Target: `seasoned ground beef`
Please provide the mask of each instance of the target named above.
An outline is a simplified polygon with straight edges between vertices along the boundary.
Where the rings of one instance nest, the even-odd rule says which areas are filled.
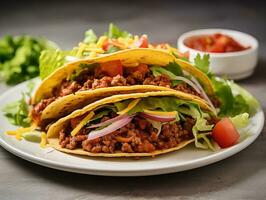
[[[43,100],[37,104],[33,105],[33,109],[31,115],[36,123],[40,122],[40,117],[42,112],[47,106],[58,98],[74,93],[78,91],[88,90],[100,88],[119,86],[142,85],[150,85],[161,86],[170,88],[188,93],[202,97],[195,90],[185,83],[181,83],[175,86],[171,86],[171,81],[167,75],[161,75],[154,77],[148,67],[145,65],[140,64],[140,66],[133,68],[124,68],[123,76],[119,75],[112,77],[108,76],[98,67],[93,71],[85,70],[80,73],[74,78],[76,80],[64,80],[59,88],[54,89],[53,93],[53,97]],[[220,102],[216,99],[212,99],[218,107]]]
[[[83,130],[77,135],[73,137],[66,133],[67,131],[61,131],[60,133],[59,142],[62,148],[72,149],[81,148],[86,151],[94,153],[114,153],[115,151],[119,151],[127,153],[148,153],[152,152],[156,150],[160,150],[172,148],[176,146],[181,142],[185,140],[193,138],[192,132],[192,128],[195,123],[194,119],[187,117],[185,122],[183,123],[178,122],[165,124],[162,127],[161,133],[158,136],[156,129],[145,119],[139,117],[135,117],[130,123],[114,132],[107,135],[103,137],[92,140],[87,140],[87,135],[90,131],[90,129],[83,128]]]

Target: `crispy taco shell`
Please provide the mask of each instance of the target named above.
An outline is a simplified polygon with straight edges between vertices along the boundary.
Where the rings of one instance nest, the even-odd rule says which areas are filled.
[[[68,123],[71,119],[85,114],[92,111],[96,108],[103,105],[130,99],[144,98],[146,97],[171,96],[176,97],[183,100],[191,101],[198,104],[202,109],[208,112],[212,115],[215,115],[210,107],[201,99],[189,94],[177,91],[161,91],[159,92],[152,92],[140,93],[124,94],[111,96],[95,102],[88,105],[81,109],[75,111],[69,115],[65,117],[60,119],[55,123],[49,127],[47,134],[47,140],[50,146],[60,151],[81,155],[95,156],[110,157],[119,157],[142,156],[150,156],[157,155],[177,150],[185,146],[195,140],[191,140],[185,141],[181,143],[176,147],[170,149],[162,150],[157,150],[151,153],[124,153],[118,152],[113,154],[97,153],[90,153],[85,151],[81,149],[71,150],[65,149],[60,147],[59,142],[59,132],[64,129],[65,129]]]
[[[92,59],[84,59],[69,63],[58,69],[44,80],[43,80],[41,84],[37,89],[32,99],[33,106],[42,99],[51,97],[53,89],[59,87],[63,80],[69,78],[76,70],[80,68],[80,64],[86,64],[101,63],[116,60],[121,60],[122,64],[126,66],[135,66],[141,63],[152,65],[156,65],[165,66],[171,62],[175,61],[180,65],[182,69],[188,72],[199,79],[206,91],[211,97],[214,94],[211,82],[207,76],[189,63],[179,59],[177,59],[172,55],[162,50],[144,49],[129,49],[106,55]],[[108,88],[103,88],[78,92],[62,97],[53,102],[44,109],[41,115],[41,120],[53,119],[57,119],[70,113],[74,110],[82,107],[84,103],[89,103],[111,95],[118,94],[140,92],[161,91],[165,90],[166,91],[173,90],[169,88],[149,85],[137,85],[133,86],[119,86]]]

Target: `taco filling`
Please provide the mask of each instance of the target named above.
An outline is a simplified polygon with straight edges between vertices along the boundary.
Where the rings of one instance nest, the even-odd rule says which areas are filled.
[[[213,148],[209,136],[213,128],[217,121],[217,118],[203,110],[195,103],[178,99],[175,97],[162,96],[164,97],[147,97],[143,98],[126,100],[97,107],[94,110],[77,117],[70,119],[59,134],[59,143],[61,147],[70,150],[79,149],[93,153],[105,153],[112,154],[117,152],[128,153],[151,153],[155,151],[170,149],[178,146],[181,143],[193,139],[197,147],[204,148]]]
[[[41,101],[32,107],[31,115],[36,124],[40,124],[42,111],[50,104],[57,99],[79,91],[92,90],[109,87],[122,86],[145,85],[161,86],[184,92],[190,94],[198,96],[202,98],[206,98],[206,95],[202,88],[193,82],[190,75],[186,75],[181,69],[178,64],[173,62],[168,64],[166,67],[156,66],[149,66],[145,64],[140,64],[135,67],[130,67],[122,66],[122,63],[118,60],[99,64],[97,63],[83,66],[68,78],[63,80],[60,87],[54,89],[52,97],[41,100]],[[210,97],[211,104],[218,108],[220,103],[218,99],[214,97]]]

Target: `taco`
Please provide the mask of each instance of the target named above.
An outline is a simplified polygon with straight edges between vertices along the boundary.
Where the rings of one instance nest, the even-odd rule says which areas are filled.
[[[69,63],[59,68],[46,78],[41,83],[32,99],[33,108],[31,112],[31,116],[34,122],[39,125],[47,123],[42,123],[53,119],[57,119],[70,113],[76,109],[78,109],[87,104],[108,96],[124,93],[140,92],[159,91],[168,90],[180,91],[205,99],[212,108],[218,105],[218,101],[215,97],[211,82],[207,76],[188,62],[178,59],[172,55],[164,51],[151,49],[128,49],[92,59],[84,59]]]
[[[182,148],[190,143],[195,142],[196,147],[208,149],[209,148],[213,149],[210,133],[218,119],[213,111],[202,99],[195,99],[194,96],[178,91],[161,91],[159,92],[153,92],[125,94],[111,96],[87,105],[81,109],[75,111],[69,115],[60,119],[49,128],[47,134],[47,140],[50,146],[60,151],[80,155],[107,157],[132,157],[153,156],[177,150]]]

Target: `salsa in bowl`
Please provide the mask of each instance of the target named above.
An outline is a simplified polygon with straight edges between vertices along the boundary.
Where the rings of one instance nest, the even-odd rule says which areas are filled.
[[[258,56],[258,43],[256,39],[252,36],[238,31],[223,29],[202,29],[185,33],[179,37],[178,42],[178,47],[181,52],[189,52],[190,55],[189,58],[192,63],[198,54],[202,55],[206,54],[210,54],[210,65],[212,72],[220,76],[226,76],[232,79],[241,79],[250,76],[253,72],[257,64]]]

